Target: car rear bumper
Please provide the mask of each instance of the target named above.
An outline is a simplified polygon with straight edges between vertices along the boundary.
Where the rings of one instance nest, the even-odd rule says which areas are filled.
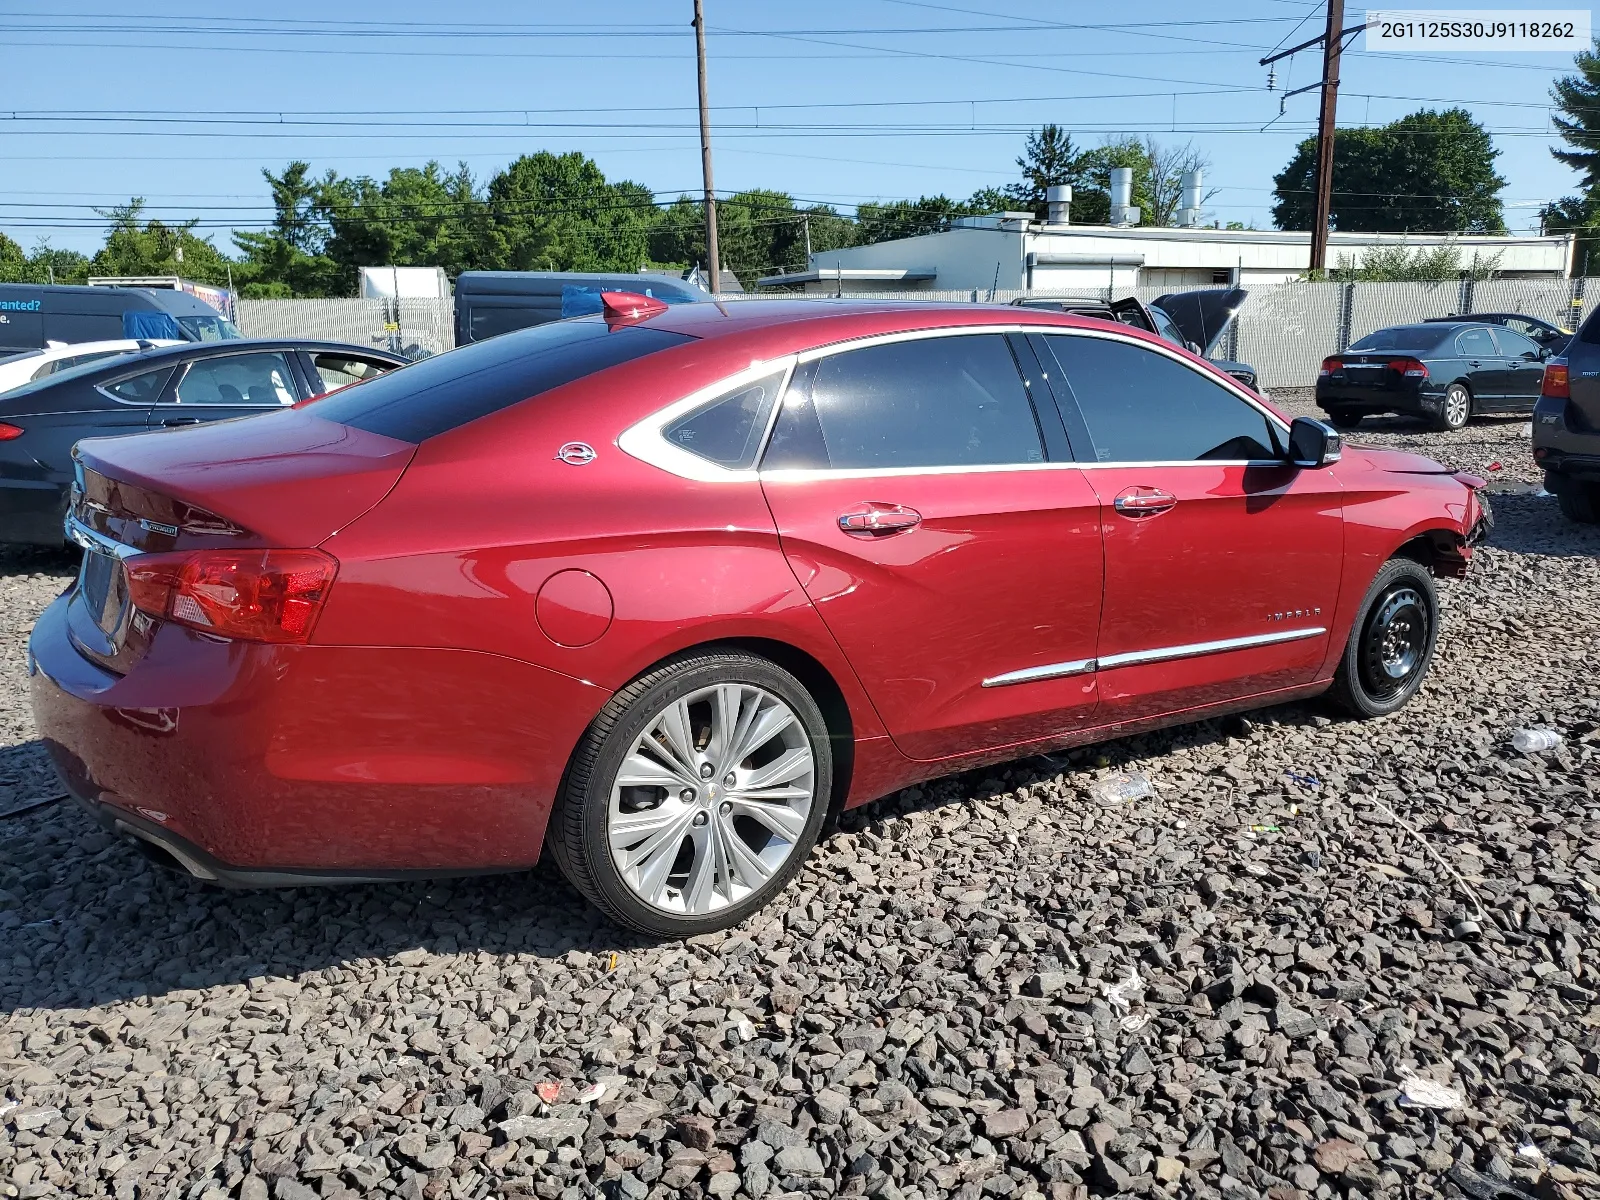
[[[0,479],[0,543],[8,543],[58,546],[64,544],[63,525],[67,503],[67,490],[59,484],[45,481]]]
[[[1316,403],[1326,412],[1341,412],[1355,414],[1395,413],[1421,417],[1432,417],[1438,414],[1443,404],[1443,389],[1421,388],[1389,388],[1369,387],[1319,381],[1316,388]]]
[[[246,886],[468,873],[528,867],[539,858],[546,819],[572,749],[608,693],[558,673],[496,656],[455,650],[256,645],[212,639],[169,624],[158,629],[147,653],[124,677],[105,671],[80,654],[67,632],[68,593],[49,607],[35,626],[28,652],[31,698],[38,731],[69,791],[106,823],[158,847],[199,877]]]

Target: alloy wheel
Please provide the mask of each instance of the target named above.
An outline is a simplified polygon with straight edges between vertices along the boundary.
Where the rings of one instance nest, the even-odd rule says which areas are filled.
[[[1452,386],[1447,391],[1444,401],[1446,421],[1450,428],[1457,429],[1465,426],[1470,416],[1471,395],[1461,386]]]
[[[748,683],[725,682],[702,688],[667,704],[650,718],[623,761],[610,790],[605,831],[615,865],[626,886],[645,904],[673,914],[702,915],[735,904],[760,888],[785,864],[804,834],[815,798],[816,763],[804,725],[786,702],[768,690]]]
[[[1404,689],[1418,671],[1426,655],[1430,629],[1427,603],[1418,591],[1408,586],[1400,586],[1388,593],[1374,608],[1366,629],[1362,651],[1362,672],[1367,689],[1377,698],[1391,697]]]

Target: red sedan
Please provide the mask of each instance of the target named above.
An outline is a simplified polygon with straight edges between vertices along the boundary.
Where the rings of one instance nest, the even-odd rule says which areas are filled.
[[[475,344],[279,413],[177,432],[82,442],[68,533],[86,549],[79,579],[40,619],[29,646],[33,705],[40,730],[72,792],[104,820],[201,877],[240,886],[520,869],[549,849],[575,886],[613,919],[657,934],[686,935],[736,922],[772,898],[798,869],[829,813],[959,769],[1327,692],[1358,717],[1391,713],[1418,689],[1433,653],[1439,618],[1432,575],[1462,574],[1487,517],[1472,478],[1403,452],[1345,448],[1327,425],[1281,414],[1206,361],[1124,326],[1018,308],[808,301],[672,307],[613,293],[604,314],[549,324]]]

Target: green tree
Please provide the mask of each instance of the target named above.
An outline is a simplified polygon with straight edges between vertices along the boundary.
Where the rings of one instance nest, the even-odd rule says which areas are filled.
[[[90,273],[90,261],[84,254],[74,251],[52,249],[46,239],[40,239],[28,258],[28,281],[38,283],[77,284],[85,283]]]
[[[1022,173],[1022,181],[1005,190],[1005,194],[1012,204],[1030,211],[1041,218],[1046,214],[1047,190],[1052,185],[1073,184],[1075,194],[1082,181],[1082,167],[1085,151],[1074,144],[1069,133],[1055,124],[1045,124],[1038,131],[1027,136],[1024,154],[1015,160]]]
[[[198,219],[172,225],[157,219],[142,221],[144,198],[136,197],[127,204],[97,211],[109,221],[107,241],[89,262],[90,274],[103,276],[179,275],[198,282],[226,285],[232,263],[213,243],[194,234]]]
[[[359,267],[389,265],[439,266],[453,276],[462,270],[491,264],[495,230],[488,209],[464,163],[449,175],[434,161],[421,168],[394,168],[381,182],[365,176],[347,180],[330,174],[318,184],[315,209],[329,230],[321,251],[336,264],[343,295],[354,291]]]
[[[988,205],[975,206],[969,201],[954,200],[941,194],[933,196],[924,196],[914,201],[868,202],[857,206],[857,220],[860,241],[865,244],[944,231],[958,218],[994,212]]]
[[[1376,282],[1433,282],[1458,280],[1464,278],[1483,280],[1492,278],[1498,269],[1501,257],[1498,253],[1481,259],[1475,251],[1471,263],[1463,265],[1460,248],[1454,245],[1412,249],[1404,245],[1369,247],[1359,258],[1342,254],[1331,274],[1333,278],[1343,281]]]
[[[485,266],[502,269],[539,270],[635,271],[648,260],[651,229],[656,220],[652,194],[644,186],[626,181],[610,184],[594,161],[575,151],[557,156],[543,151],[517,159],[490,181],[487,190],[487,240],[479,252]]]
[[[1564,76],[1556,81],[1551,90],[1551,97],[1557,110],[1551,117],[1562,138],[1572,148],[1564,150],[1551,147],[1551,153],[1555,158],[1581,172],[1584,192],[1593,192],[1600,184],[1600,53],[1600,39],[1596,39],[1595,49],[1581,51],[1575,57],[1576,74]]]
[[[319,200],[324,186],[333,184],[333,174],[321,181],[311,178],[307,162],[291,162],[279,176],[266,169],[261,170],[273,197],[275,215],[270,231],[235,231],[232,240],[243,256],[235,279],[241,294],[248,298],[274,298],[334,296],[348,293],[346,274],[337,262],[323,252],[329,230],[319,211]]]
[[[27,274],[29,263],[26,255],[19,244],[4,234],[0,234],[0,282],[9,283],[28,282]]]
[[[1494,170],[1495,149],[1489,134],[1466,110],[1457,108],[1441,111],[1423,109],[1382,127],[1340,130],[1335,138],[1331,225],[1339,230],[1370,232],[1457,232],[1502,233],[1505,229],[1500,194],[1506,183]],[[1275,179],[1274,224],[1281,229],[1310,229],[1314,205],[1316,139],[1306,139]]]

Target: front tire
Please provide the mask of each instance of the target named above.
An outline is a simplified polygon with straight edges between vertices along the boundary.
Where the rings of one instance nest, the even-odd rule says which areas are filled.
[[[1560,509],[1567,519],[1580,524],[1600,524],[1600,484],[1567,478],[1561,479],[1553,489],[1557,497]]]
[[[733,651],[681,658],[651,671],[617,693],[597,717],[577,749],[547,835],[557,862],[573,886],[613,921],[654,936],[679,938],[730,927],[766,904],[800,871],[829,809],[832,786],[831,746],[826,724],[814,699],[795,677],[767,659]]]
[[[1433,418],[1432,427],[1435,431],[1454,431],[1465,427],[1472,415],[1473,403],[1471,393],[1465,385],[1458,383],[1448,385],[1439,413]]]
[[[1426,568],[1409,559],[1397,558],[1386,563],[1378,572],[1367,593],[1336,674],[1329,700],[1360,720],[1387,715],[1402,707],[1419,689],[1433,658],[1438,628],[1438,601],[1433,581]]]

